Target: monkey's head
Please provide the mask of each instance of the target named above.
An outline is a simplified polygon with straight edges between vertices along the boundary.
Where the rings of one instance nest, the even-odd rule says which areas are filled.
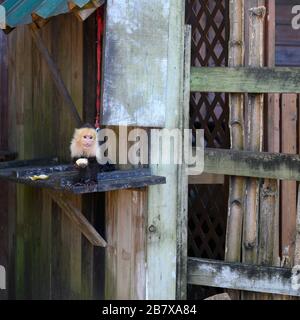
[[[94,157],[96,152],[97,142],[97,135],[96,131],[92,126],[87,124],[82,127],[78,129],[75,129],[72,141],[71,142],[71,156],[74,157],[79,157],[83,156],[90,157]]]

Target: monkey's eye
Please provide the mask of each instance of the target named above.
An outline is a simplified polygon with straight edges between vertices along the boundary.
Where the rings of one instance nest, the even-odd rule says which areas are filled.
[[[93,138],[93,136],[88,137],[92,140]]]
[[[84,139],[88,139],[87,138],[86,134],[85,136],[83,136]]]

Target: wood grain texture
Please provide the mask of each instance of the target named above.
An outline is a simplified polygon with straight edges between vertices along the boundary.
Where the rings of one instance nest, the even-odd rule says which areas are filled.
[[[8,71],[7,48],[8,41],[3,32],[0,31],[0,100],[0,150],[8,150]],[[0,185],[0,265],[4,267],[7,271],[9,268],[9,227],[8,220],[9,222],[8,208],[9,204],[8,199],[9,186],[5,183],[1,182]],[[5,300],[8,296],[8,291],[0,290],[0,300]],[[0,151],[0,162],[8,158],[9,160],[8,153]]]
[[[147,299],[175,299],[176,295],[176,286],[177,226],[177,218],[181,208],[181,198],[182,186],[179,186],[179,173],[178,166],[174,165],[152,165],[152,172],[159,175],[162,173],[166,176],[167,184],[159,186],[155,186],[149,187],[148,200],[148,227],[154,226],[154,232],[148,232],[147,237],[147,268],[146,272],[147,286]],[[171,3],[168,22],[169,24],[169,30],[167,43],[168,47],[168,75],[166,91],[165,109],[169,111],[166,114],[166,128],[182,128],[183,85],[184,55],[184,8],[185,2],[181,0],[165,1],[165,3]]]
[[[300,163],[300,159],[299,155],[271,153],[260,152],[242,151],[215,149],[205,149],[204,156],[204,172],[213,174],[223,174],[227,175],[240,176],[264,178],[268,178],[282,180],[288,180],[299,181],[300,179],[299,167]]]
[[[188,187],[189,179],[186,173],[187,171],[187,165],[181,165],[178,169],[178,183],[179,197],[177,212],[177,261],[176,282],[177,280],[176,297],[177,300],[187,300],[187,265],[188,243]],[[185,26],[184,33],[184,71],[183,94],[183,109],[181,112],[181,118],[180,128],[189,128],[190,95],[190,76],[191,54],[191,45],[192,31],[190,26]],[[184,150],[182,146],[182,153]]]
[[[300,296],[300,291],[293,288],[292,285],[292,269],[286,268],[271,267],[234,263],[228,263],[220,261],[206,260],[203,259],[189,258],[188,263],[188,283],[196,285],[202,285],[222,288],[244,290],[252,292],[257,292],[278,294],[287,295]]]
[[[283,181],[281,184],[281,221],[282,225],[281,236],[282,257],[288,259],[291,267],[293,264],[295,246],[295,235],[297,195],[297,184],[293,181]],[[282,95],[282,133],[281,139],[282,143],[281,148],[282,152],[289,154],[297,154],[297,95]]]
[[[164,127],[166,118],[166,89],[168,85],[168,49],[169,27],[169,13],[171,1],[157,0],[152,1],[142,0],[135,0],[128,2],[121,0],[107,0],[107,10],[105,38],[105,53],[102,120],[102,125],[120,125]]]
[[[300,68],[277,67],[275,68],[255,67],[250,68],[248,67],[233,68],[217,67],[200,67],[202,68],[193,67],[191,71],[191,92],[218,92],[241,93],[299,93],[300,89]]]
[[[17,186],[17,198],[10,192],[9,227],[12,238],[9,241],[9,296],[13,298],[36,299],[68,299],[92,297],[95,290],[101,291],[103,283],[94,281],[95,269],[99,269],[99,264],[94,266],[93,255],[93,249],[90,256],[83,259],[81,234],[60,209],[44,192],[26,187]],[[19,27],[8,35],[9,69],[9,97],[10,111],[8,119],[8,125],[12,133],[9,140],[9,149],[18,151],[20,159],[43,158],[56,155],[65,161],[69,161],[69,144],[74,128],[74,122],[68,113],[64,111],[68,106],[57,90],[53,82],[47,65],[33,43],[28,27]],[[58,68],[63,81],[75,104],[79,114],[83,113],[83,26],[73,15],[68,15],[61,17],[55,17],[39,31],[44,44],[51,55]],[[81,208],[81,197],[69,199],[76,208]],[[94,282],[93,286],[87,285],[87,281]],[[85,273],[90,270],[90,279]]]
[[[52,191],[48,191],[48,193],[56,203],[60,206],[64,213],[66,213],[68,217],[72,222],[76,224],[79,229],[93,245],[98,246],[105,246],[107,245],[106,241],[102,238],[88,221],[80,211],[80,210],[73,205],[70,201],[66,200],[66,195],[61,193]]]
[[[146,284],[145,247],[147,208],[146,203],[146,198],[147,194],[146,190],[137,191],[125,190],[120,191],[112,191],[106,194],[106,232],[108,245],[106,249],[105,295],[106,299],[126,299],[130,300],[145,299],[146,295]]]

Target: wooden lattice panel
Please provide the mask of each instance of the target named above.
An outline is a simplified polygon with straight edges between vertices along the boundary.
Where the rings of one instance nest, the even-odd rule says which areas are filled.
[[[227,185],[189,185],[189,228],[188,255],[192,257],[197,257],[213,259],[224,259],[228,190]],[[192,66],[203,67],[226,66],[228,59],[228,50],[229,26],[228,11],[229,7],[228,0],[186,0],[186,23],[192,25]],[[204,129],[205,142],[206,147],[215,148],[230,148],[228,121],[229,115],[228,102],[227,95],[220,93],[196,93],[191,95],[190,104],[190,128],[194,129]],[[190,298],[204,298],[213,293],[205,288],[195,288],[191,286],[189,289],[189,294]]]

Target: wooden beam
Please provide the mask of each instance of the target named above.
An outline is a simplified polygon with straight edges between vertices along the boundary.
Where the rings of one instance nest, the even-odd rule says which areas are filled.
[[[57,89],[66,103],[69,107],[69,111],[71,111],[72,116],[77,126],[81,126],[82,122],[81,118],[74,103],[70,94],[68,91],[57,66],[54,61],[50,54],[41,37],[36,26],[31,24],[29,27],[30,28],[32,37],[36,46],[43,57],[49,68],[50,73]]]
[[[164,185],[149,187],[148,198],[148,213],[147,254],[147,268],[146,272],[147,290],[147,299],[176,299],[176,289],[178,282],[176,281],[177,263],[176,259],[177,253],[177,231],[178,217],[182,209],[182,198],[184,190],[180,182],[182,178],[179,166],[175,165],[152,165],[153,174],[159,174],[164,173],[167,183]],[[174,128],[186,129],[182,127],[183,121],[183,110],[184,48],[184,11],[185,1],[179,0],[164,1],[164,7],[168,17],[168,30],[167,49],[168,53],[165,61],[167,64],[167,81],[168,85],[164,88],[162,95],[157,96],[160,103],[164,104],[166,112],[166,123],[165,128],[169,129]],[[156,69],[151,67],[149,70],[153,77],[161,77],[164,71],[160,68]],[[153,86],[150,81],[147,81],[147,90],[153,91]],[[160,23],[163,17],[159,14],[155,24]],[[144,88],[143,84],[136,89]],[[153,11],[151,15],[153,18]]]
[[[300,93],[300,68],[295,68],[277,67],[273,68],[257,67],[239,67],[235,68],[215,67],[192,67],[191,72],[191,92],[218,92],[241,93]]]
[[[244,290],[253,292],[257,292],[279,294],[295,296],[300,296],[300,290],[297,290],[292,287],[292,269],[288,268],[268,267],[235,263],[229,263],[225,262],[193,258],[188,258],[188,284],[230,289],[239,290]]]
[[[57,192],[50,190],[47,191],[51,197],[58,205],[62,210],[62,212],[66,214],[72,222],[76,224],[76,225],[85,237],[95,246],[106,247],[107,243],[99,234],[95,229],[80,211],[70,202],[65,199],[63,193]]]
[[[279,180],[285,180],[300,181],[300,155],[295,155],[272,153],[228,150],[218,149],[206,149],[204,157],[204,172],[223,175],[242,176],[248,177],[267,178]]]
[[[177,300],[187,300],[187,263],[188,241],[188,182],[189,178],[186,174],[187,165],[180,165],[178,171],[177,191],[178,193],[177,220],[177,263],[176,282],[177,280],[176,297]],[[183,107],[180,113],[181,117],[180,126],[181,129],[188,128],[189,124],[190,98],[190,83],[191,47],[192,30],[190,26],[185,26],[184,33],[184,71],[183,80]],[[183,147],[182,148],[182,152],[184,152]]]
[[[246,179],[242,177],[231,176],[229,179],[229,189],[228,208],[226,232],[225,253],[225,260],[232,262],[241,262],[241,253],[244,210],[245,188]],[[229,54],[228,66],[233,67],[241,67],[244,63],[244,48],[245,44],[244,37],[244,21],[245,17],[244,10],[244,0],[239,1],[229,1],[230,29]],[[244,122],[244,94],[229,94],[229,104],[230,118],[229,123],[231,143],[231,149],[238,150],[244,150],[244,144],[245,129]],[[238,299],[240,294],[238,291],[228,292],[233,299]]]

